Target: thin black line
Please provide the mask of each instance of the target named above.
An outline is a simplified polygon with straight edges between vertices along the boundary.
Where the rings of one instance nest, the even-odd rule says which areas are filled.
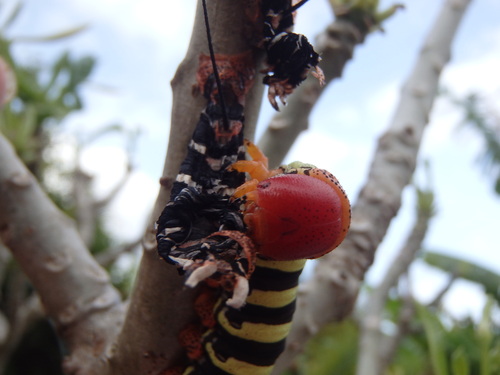
[[[228,118],[225,104],[222,91],[222,86],[218,72],[212,42],[211,34],[209,24],[207,7],[206,0],[202,0],[206,30],[210,55],[213,67],[214,74],[219,94],[219,98],[221,107],[223,114],[223,124],[225,131],[229,130],[229,122]]]
[[[283,13],[286,14],[291,13],[293,12],[306,3],[309,0],[303,0],[301,1],[300,1],[285,12]]]

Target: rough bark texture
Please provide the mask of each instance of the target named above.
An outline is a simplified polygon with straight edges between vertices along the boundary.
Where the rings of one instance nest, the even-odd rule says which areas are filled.
[[[313,279],[307,282],[298,298],[298,308],[285,351],[278,361],[273,374],[278,374],[292,362],[308,338],[328,322],[341,320],[351,312],[364,276],[373,260],[376,249],[383,239],[391,221],[400,208],[402,191],[409,183],[415,167],[420,144],[433,102],[437,94],[440,74],[450,57],[451,43],[470,0],[447,0],[423,45],[421,53],[409,78],[403,87],[399,104],[389,127],[379,140],[366,184],[360,193],[353,208],[352,221],[350,232],[343,244],[333,252],[321,259],[317,266]]]

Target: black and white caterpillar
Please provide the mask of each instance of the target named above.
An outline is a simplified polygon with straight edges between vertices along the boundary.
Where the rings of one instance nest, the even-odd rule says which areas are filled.
[[[277,95],[285,105],[286,96],[293,92],[296,87],[306,79],[309,72],[314,68],[313,75],[319,80],[320,84],[324,85],[324,76],[322,71],[319,67],[320,57],[308,40],[306,36],[292,32],[293,22],[293,12],[308,0],[303,0],[292,6],[291,0],[263,0],[261,4],[262,13],[264,18],[264,37],[263,44],[266,50],[268,67],[263,82],[269,86],[268,98],[274,109],[279,110],[276,100]]]
[[[201,54],[197,78],[199,89],[207,100],[207,105],[201,114],[188,147],[188,152],[173,185],[170,202],[165,207],[157,222],[157,231],[158,253],[162,259],[179,267],[180,272],[187,274],[187,285],[194,286],[208,277],[218,278],[227,285],[226,289],[240,288],[243,292],[248,290],[247,279],[253,265],[249,265],[248,257],[252,257],[251,242],[244,234],[246,229],[238,205],[228,200],[234,190],[245,181],[245,174],[227,169],[235,162],[245,158],[245,148],[243,144],[244,117],[243,112],[244,96],[252,84],[253,70],[247,54],[232,56],[214,55],[217,70],[213,70],[211,58]],[[217,85],[216,74],[224,78]],[[240,298],[236,305],[244,303]],[[223,95],[223,102],[218,94]]]

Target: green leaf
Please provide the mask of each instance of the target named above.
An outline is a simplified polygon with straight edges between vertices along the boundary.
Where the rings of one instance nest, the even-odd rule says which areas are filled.
[[[51,77],[44,91],[46,93],[48,93],[57,81],[57,79],[63,70],[64,69],[69,65],[69,56],[68,52],[64,52],[54,64],[52,68]]]
[[[500,275],[490,270],[471,262],[458,258],[441,254],[436,252],[426,251],[423,256],[423,260],[430,265],[441,269],[458,277],[462,278],[481,284],[484,288],[486,293],[492,295],[500,304]]]
[[[44,36],[22,36],[16,37],[11,40],[14,42],[20,42],[31,43],[55,41],[73,36],[83,31],[88,28],[88,24],[83,24],[57,33]]]
[[[493,341],[493,336],[492,331],[493,329],[491,319],[492,311],[494,304],[494,300],[490,297],[487,302],[484,308],[481,321],[476,332],[476,337],[479,345],[480,351],[480,363],[481,375],[488,375],[492,374],[491,370],[490,355],[490,348]]]
[[[468,358],[463,347],[458,347],[452,354],[451,359],[452,375],[470,375],[470,366]]]
[[[417,305],[418,314],[423,324],[430,352],[431,361],[433,369],[434,375],[449,375],[448,366],[445,351],[446,353],[445,343],[443,337],[445,334],[445,330],[441,322],[437,316],[433,314],[425,307],[421,305]]]
[[[358,326],[351,320],[346,320],[341,323],[332,323],[326,326],[308,343],[304,354],[297,359],[297,368],[296,374],[312,375],[335,374],[354,374],[357,356],[358,332]]]

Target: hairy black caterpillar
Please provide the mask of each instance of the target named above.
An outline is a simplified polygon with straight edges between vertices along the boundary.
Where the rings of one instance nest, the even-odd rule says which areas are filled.
[[[303,0],[292,6],[291,0],[262,0],[261,8],[264,19],[264,39],[263,43],[267,53],[267,62],[269,66],[266,72],[263,82],[269,86],[268,98],[274,109],[279,110],[276,100],[277,95],[284,105],[286,97],[301,83],[306,79],[310,70],[314,67],[313,75],[319,80],[320,84],[324,84],[324,75],[319,67],[320,57],[304,35],[291,32],[293,25],[293,12],[308,0]]]

